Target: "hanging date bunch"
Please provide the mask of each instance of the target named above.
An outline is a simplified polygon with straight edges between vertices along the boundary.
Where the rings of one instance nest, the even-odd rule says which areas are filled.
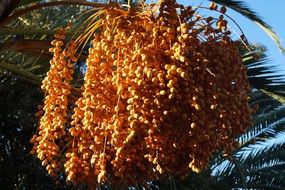
[[[141,184],[168,176],[186,176],[191,172],[199,172],[206,167],[213,153],[221,151],[229,153],[238,145],[234,138],[243,133],[250,124],[252,110],[248,103],[251,90],[247,80],[246,69],[242,64],[238,46],[241,42],[232,40],[231,33],[228,29],[224,7],[218,8],[216,4],[211,4],[209,9],[219,14],[217,18],[200,16],[190,7],[185,7],[172,0],[166,0],[156,5],[156,11],[152,8],[126,10],[115,4],[107,6],[96,22],[97,31],[93,34],[86,62],[87,68],[80,94],[75,94],[75,88],[72,84],[73,66],[78,41],[72,41],[64,45],[64,30],[60,31],[53,42],[51,68],[43,82],[43,89],[46,95],[38,132],[32,139],[34,146],[33,150],[51,175],[55,176],[65,174],[67,180],[78,184],[86,184],[96,187],[102,185],[124,186]]]

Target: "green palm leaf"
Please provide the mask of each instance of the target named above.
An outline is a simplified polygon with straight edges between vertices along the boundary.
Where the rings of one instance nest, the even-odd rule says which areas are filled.
[[[279,103],[272,107],[268,112],[264,112],[267,108],[266,104],[262,104],[260,113],[255,116],[253,127],[248,130],[246,134],[242,135],[239,140],[242,145],[233,155],[234,159],[234,162],[232,162],[225,160],[220,156],[216,157],[212,166],[214,176],[216,176],[218,183],[226,183],[231,186],[237,188],[276,189],[283,189],[280,187],[284,187],[285,183],[284,170],[285,172],[285,150],[284,152],[285,142],[284,138],[285,136],[285,107]],[[263,101],[267,101],[271,98],[259,91],[254,91],[254,101],[259,101],[256,99],[263,99]],[[251,143],[254,138],[256,140],[256,144]],[[235,182],[235,184],[230,184],[231,182]]]
[[[284,187],[285,179],[284,175],[285,167],[285,157],[284,153],[285,141],[284,142],[285,131],[277,133],[274,137],[270,138],[265,142],[260,143],[243,148],[239,153],[235,155],[239,163],[239,167],[243,169],[244,173],[242,174],[246,181],[246,186],[249,188],[254,188],[261,189],[267,186],[266,190],[267,189],[283,189],[280,187]],[[232,163],[228,161],[224,161],[216,171],[218,181],[221,183],[228,181],[236,182],[231,187],[241,188],[245,188],[239,184],[241,184],[241,180],[240,173],[235,163]]]
[[[42,78],[34,74],[29,71],[22,68],[19,68],[15,67],[15,64],[6,62],[7,61],[0,60],[0,71],[1,73],[1,69],[7,70],[19,76],[24,77],[25,80],[29,80],[33,83],[39,85],[41,84]]]
[[[244,55],[242,57],[244,65],[247,67],[248,71],[247,73],[249,78],[248,79],[251,85],[254,89],[258,89],[262,91],[264,93],[282,103],[285,103],[285,84],[284,86],[285,79],[283,75],[278,73],[277,65],[275,64],[270,63],[270,59],[269,59],[265,48],[261,46],[251,46],[252,50],[251,52],[246,52],[244,51],[240,52]]]

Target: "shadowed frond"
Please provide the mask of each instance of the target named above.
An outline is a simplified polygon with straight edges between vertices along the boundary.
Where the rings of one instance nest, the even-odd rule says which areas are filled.
[[[80,7],[74,6],[69,6],[68,8],[60,6],[61,7],[55,7],[48,9],[38,10],[28,13],[21,17],[22,20],[17,19],[8,27],[0,31],[0,48],[1,60],[0,69],[3,71],[9,71],[4,74],[20,78],[30,80],[34,79],[37,84],[40,84],[42,79],[48,70],[49,68],[49,61],[52,57],[52,55],[49,51],[50,43],[53,39],[54,33],[61,27],[66,26],[70,19],[74,19],[74,25],[78,25],[84,20],[86,15],[80,17],[78,16],[82,10]],[[80,31],[71,30],[67,33],[66,38],[70,39],[75,33]],[[39,23],[44,23],[41,25],[37,24]],[[61,18],[59,19],[52,19],[54,18]]]
[[[248,79],[250,83],[253,88],[261,90],[262,92],[275,99],[281,103],[285,103],[285,79],[283,75],[278,73],[278,69],[276,64],[272,64],[266,53],[266,49],[264,47],[257,45],[258,46],[251,45],[252,50],[251,52],[241,51],[244,65],[247,67],[248,71]]]
[[[259,104],[259,110],[254,116],[254,121],[253,125],[245,134],[240,136],[238,139],[241,145],[239,149],[234,152],[231,156],[231,161],[227,160],[220,154],[216,155],[211,163],[212,175],[217,178],[218,183],[227,184],[232,187],[244,189],[250,188],[263,189],[261,188],[270,189],[280,189],[285,182],[285,178],[282,174],[285,169],[285,153],[284,149],[285,145],[285,107],[277,101],[260,90],[253,90],[251,105]]]
[[[235,183],[230,186],[234,187],[245,188],[241,184],[241,176],[245,177],[245,186],[248,188],[255,186],[255,187],[260,186],[268,187],[264,189],[277,189],[273,187],[283,188],[280,187],[284,187],[285,178],[284,176],[285,166],[284,155],[282,159],[278,153],[282,149],[284,149],[284,146],[279,146],[279,150],[275,150],[274,152],[269,153],[261,154],[253,158],[249,156],[245,161],[240,161],[240,165],[243,169],[244,173],[241,174],[238,170],[235,164],[232,163],[228,164],[232,166],[227,168],[224,173],[220,173],[217,177],[220,181],[226,180]],[[228,163],[223,163],[226,164]]]
[[[252,93],[252,100],[250,101],[250,105],[253,106],[258,106],[258,108],[254,115],[257,116],[263,114],[269,113],[269,112],[274,110],[275,109],[280,106],[280,102],[274,99],[270,96],[266,95],[266,94],[259,90],[254,90]]]
[[[279,121],[264,129],[267,130],[258,132],[256,140],[257,140],[256,144],[248,144],[240,149],[234,154],[235,162],[231,162],[227,160],[220,162],[212,167],[213,169],[213,175],[216,176],[218,181],[226,182],[230,181],[234,182],[239,185],[238,188],[249,188],[255,186],[269,186],[265,189],[270,189],[276,186],[278,190],[279,186],[285,183],[284,170],[285,172],[285,150],[284,152],[285,144],[285,129],[284,127],[285,123],[284,119],[279,119]],[[240,185],[244,179],[245,181],[245,186]],[[285,112],[283,107],[283,118],[284,118]],[[234,188],[235,186],[233,183],[232,185]],[[275,115],[272,112],[271,115]]]
[[[57,1],[47,2],[32,4],[30,6],[14,11],[13,14],[11,14],[8,16],[0,20],[0,27],[8,24],[21,16],[31,12],[32,11],[41,9],[45,7],[57,7],[60,5],[79,5],[88,7],[101,8],[106,6],[106,4],[92,2],[90,1],[77,1],[67,0],[63,0],[61,1]]]
[[[9,75],[9,71],[13,76],[14,77],[19,77],[30,81],[33,83],[40,85],[42,80],[42,74],[46,72],[49,66],[48,63],[44,64],[41,64],[43,60],[38,57],[34,56],[29,56],[13,51],[8,51],[10,52],[6,52],[4,56],[0,59],[0,71],[8,71],[8,72],[4,72],[4,75]]]

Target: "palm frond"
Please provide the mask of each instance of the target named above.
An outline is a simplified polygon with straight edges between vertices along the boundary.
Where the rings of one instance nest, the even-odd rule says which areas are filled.
[[[49,9],[37,10],[28,13],[21,17],[22,20],[16,20],[6,28],[0,31],[0,41],[1,39],[0,47],[1,63],[0,67],[2,71],[8,71],[5,75],[12,75],[19,78],[29,80],[35,80],[35,83],[40,84],[41,80],[49,69],[49,61],[52,57],[52,55],[49,51],[50,46],[50,42],[53,38],[53,35],[58,28],[68,25],[67,24],[73,17],[76,25],[80,24],[85,19],[84,16],[80,17],[78,15],[83,9],[76,6],[69,6],[68,8],[61,6],[59,7],[54,7]],[[66,38],[69,39],[74,36],[75,30],[73,30],[68,32]],[[39,23],[45,23],[39,27]],[[28,22],[22,22],[23,19]],[[80,58],[85,57],[82,54]],[[59,19],[52,19],[54,18],[61,18]]]
[[[278,103],[268,112],[264,112],[262,111],[254,117],[254,125],[243,135],[239,139],[240,143],[243,143],[241,147],[233,153],[231,161],[225,159],[221,154],[217,154],[211,162],[212,175],[216,178],[217,183],[227,185],[233,188],[246,189],[282,189],[285,185],[285,150],[284,152],[285,144],[285,106]],[[254,94],[252,101],[262,100],[266,102],[273,98],[270,97],[258,90],[254,90],[253,94]],[[267,109],[265,105],[261,105],[261,109],[263,110]],[[256,143],[252,144],[252,139],[255,139]],[[276,102],[278,101],[274,100],[272,101]]]
[[[267,95],[260,90],[254,90],[251,95],[252,99],[250,102],[250,106],[255,107],[253,106],[258,106],[258,108],[254,114],[255,120],[257,115],[264,115],[272,111],[280,106],[280,101],[278,101],[274,99],[270,96]]]
[[[284,151],[285,143],[284,136],[285,138],[285,128],[283,131],[276,133],[273,137],[267,138],[267,140],[263,142],[259,141],[259,142],[253,145],[249,145],[241,149],[235,155],[236,160],[237,158],[239,165],[235,162],[231,162],[227,160],[216,166],[213,171],[213,175],[217,176],[218,180],[222,181],[228,178],[234,181],[238,181],[237,185],[242,183],[242,179],[240,176],[240,168],[242,168],[243,174],[246,179],[246,183],[248,188],[252,185],[259,185],[264,184],[272,186],[275,184],[280,184],[280,182],[285,183],[285,178],[282,174],[285,170],[285,155]],[[241,188],[245,187],[239,186]]]
[[[269,96],[270,96],[276,100],[283,104],[285,104],[285,98],[284,91],[279,91],[280,89],[279,87],[278,91],[275,91],[274,93],[264,89],[262,89],[262,93],[263,92]],[[283,87],[284,89],[284,86]]]
[[[250,9],[248,5],[245,4],[247,3],[237,0],[210,0],[213,2],[223,5],[232,9],[241,14],[255,23],[263,30],[264,30],[275,43],[278,47],[279,49],[284,55],[285,51],[284,47],[282,47],[280,40],[278,36],[273,30],[271,26],[264,21],[263,20],[257,13]]]
[[[19,76],[24,77],[24,78],[29,80],[36,84],[40,85],[42,80],[40,77],[34,74],[27,70],[20,68],[15,67],[15,65],[11,63],[9,63],[3,60],[0,60],[0,69],[1,69],[12,72],[13,73]]]
[[[238,139],[242,147],[247,145],[249,143],[254,139],[256,140],[260,140],[265,139],[273,135],[277,132],[281,131],[285,129],[281,126],[285,123],[284,117],[285,113],[284,107],[283,107],[264,115],[259,116],[255,118],[253,127],[250,128],[245,134],[240,136]]]
[[[32,11],[41,9],[45,7],[52,7],[62,5],[76,5],[87,6],[97,8],[101,8],[106,6],[106,4],[98,3],[87,1],[77,1],[67,0],[64,0],[60,1],[47,2],[32,4],[32,5],[16,11],[12,14],[7,17],[6,17],[1,20],[0,21],[0,27],[8,24],[19,17]]]
[[[18,3],[18,8],[20,6],[29,5],[29,4],[41,2],[43,0],[21,0],[19,4]]]
[[[270,63],[270,58],[269,60],[267,53],[266,55],[266,50],[263,46],[257,45],[251,45],[252,51],[250,52],[241,51],[242,55],[242,59],[245,66],[247,67],[248,71],[247,70],[248,78],[249,82],[253,88],[261,90],[262,92],[275,99],[281,103],[285,103],[285,77],[281,74],[278,73],[278,66],[274,64]]]
[[[267,137],[266,141],[259,140],[256,144],[254,144],[248,145],[248,146],[241,149],[238,154],[240,161],[245,162],[249,160],[251,161],[254,160],[260,160],[265,161],[265,158],[269,156],[269,157],[281,150],[283,151],[285,144],[284,138],[285,136],[285,130],[283,127],[283,130],[278,132],[275,132],[271,137]],[[281,158],[279,157],[278,157],[279,159]]]

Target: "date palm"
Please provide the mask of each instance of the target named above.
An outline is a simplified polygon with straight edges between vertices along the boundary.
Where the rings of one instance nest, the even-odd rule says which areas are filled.
[[[284,111],[285,95],[284,76],[279,75],[274,68],[274,63],[270,65],[265,53],[265,48],[258,46],[250,46],[252,52],[242,51],[243,61],[248,69],[249,81],[253,88],[252,104],[259,104],[259,111],[254,115],[254,123],[244,136],[237,137],[242,146],[226,159],[220,153],[214,156],[208,168],[200,174],[191,174],[190,177],[182,181],[173,177],[160,181],[154,181],[149,184],[152,189],[231,189],[238,188],[245,189],[249,188],[258,189],[281,189],[285,187],[284,167],[285,161],[284,147],[285,141],[281,139],[285,132],[284,123]],[[21,0],[12,0],[10,1],[2,1],[1,4],[4,8],[0,10],[0,70],[2,82],[1,89],[9,89],[9,82],[14,79],[32,85],[39,86],[49,67],[49,60],[51,56],[48,52],[50,42],[52,39],[52,35],[56,29],[65,25],[70,19],[74,21],[74,25],[79,25],[84,21],[84,16],[80,16],[84,11],[88,17],[88,10],[92,7],[104,7],[104,3],[100,4],[90,1],[70,1],[66,0],[60,1]],[[284,49],[281,45],[277,36],[265,22],[242,1],[232,0],[213,0],[213,2],[226,6],[240,13],[254,22],[270,35],[280,49],[284,54]],[[6,144],[8,141],[1,141],[1,149],[6,150]],[[38,90],[26,91],[31,95],[34,93],[39,94]],[[1,126],[1,133],[10,130]],[[14,159],[7,156],[9,152],[3,151],[6,156],[5,159]],[[26,121],[26,127],[36,121]],[[70,31],[69,37],[73,36],[76,31]],[[78,70],[82,69],[79,62]],[[38,188],[43,187],[38,183]],[[24,110],[28,113],[32,110]],[[29,106],[26,101],[24,105]],[[28,143],[26,141],[17,143]],[[18,137],[15,131],[14,136]],[[29,188],[29,183],[25,185]],[[4,101],[3,96],[0,100]],[[254,140],[256,144],[252,144]]]

